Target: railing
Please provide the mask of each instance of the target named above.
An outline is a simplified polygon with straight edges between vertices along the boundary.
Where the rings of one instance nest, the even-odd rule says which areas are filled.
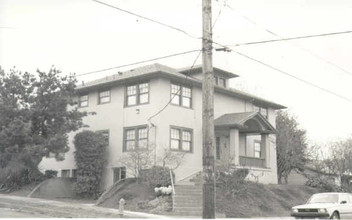
[[[172,196],[171,194],[172,198],[172,211],[174,211],[174,196],[176,193],[175,194],[174,183],[171,169],[170,171],[171,184],[172,188]]]
[[[250,167],[257,167],[264,168],[266,167],[265,163],[265,159],[261,158],[248,157],[244,156],[240,156],[239,159],[239,163],[241,166]]]

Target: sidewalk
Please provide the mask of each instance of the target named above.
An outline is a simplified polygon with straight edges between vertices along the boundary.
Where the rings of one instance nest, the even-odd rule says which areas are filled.
[[[52,212],[58,215],[59,217],[65,213],[69,216],[78,217],[110,217],[143,218],[164,219],[173,218],[175,217],[164,216],[151,214],[147,213],[135,212],[125,210],[123,216],[120,215],[119,210],[115,209],[94,206],[94,204],[81,204],[65,202],[50,200],[35,198],[31,198],[15,196],[0,194],[0,204],[15,207],[22,209],[32,210],[41,210],[41,213]]]

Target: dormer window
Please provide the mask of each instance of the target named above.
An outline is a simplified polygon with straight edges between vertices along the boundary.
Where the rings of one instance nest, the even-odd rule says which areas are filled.
[[[222,87],[226,88],[226,79],[218,76],[215,76],[215,84]]]

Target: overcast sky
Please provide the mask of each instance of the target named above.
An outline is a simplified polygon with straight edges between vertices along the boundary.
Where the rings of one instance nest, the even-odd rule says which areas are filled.
[[[177,31],[89,0],[0,0],[0,66],[6,70],[16,66],[17,69],[34,73],[36,69],[47,70],[53,65],[62,70],[64,74],[73,73],[80,74],[201,48],[201,41],[196,37],[201,37],[201,0],[101,0],[101,1],[169,25],[185,32]],[[315,85],[320,89],[284,74],[232,52],[214,52],[213,65],[237,74],[241,76],[231,81],[231,86],[245,90],[288,107],[290,113],[296,116],[302,128],[306,129],[311,143],[321,143],[351,136],[352,132],[352,34],[343,34],[312,38],[235,47],[232,49]],[[352,1],[332,0],[269,0],[263,1],[239,0],[213,0],[214,41],[224,45],[232,45],[255,41],[347,31],[352,31]],[[197,56],[197,52],[152,62],[176,67],[191,66]],[[78,81],[86,81],[110,75],[122,70],[131,69],[138,66],[131,66],[125,68],[91,74],[79,77]],[[195,62],[201,65],[201,57]]]

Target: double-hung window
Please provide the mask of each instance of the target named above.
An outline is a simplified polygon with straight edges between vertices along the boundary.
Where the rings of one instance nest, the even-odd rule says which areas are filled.
[[[149,102],[149,83],[140,83],[142,84],[130,85],[132,86],[127,86],[126,91],[126,106],[132,106],[141,104],[145,104]]]
[[[88,105],[88,95],[83,95],[79,96],[79,107],[87,107]]]
[[[171,150],[179,151],[192,152],[192,130],[190,129],[174,127],[171,127],[170,130],[170,146]]]
[[[98,103],[100,104],[109,103],[110,101],[110,90],[107,90],[99,92]]]
[[[189,108],[191,108],[192,104],[192,92],[191,88],[188,87],[175,84],[171,84],[171,103],[177,105]]]
[[[133,151],[139,149],[145,149],[147,148],[148,140],[148,131],[147,126],[139,126],[137,127],[133,127],[125,128],[124,131],[124,146],[123,151]]]
[[[257,158],[261,158],[261,143],[258,141],[254,141],[254,157]]]

